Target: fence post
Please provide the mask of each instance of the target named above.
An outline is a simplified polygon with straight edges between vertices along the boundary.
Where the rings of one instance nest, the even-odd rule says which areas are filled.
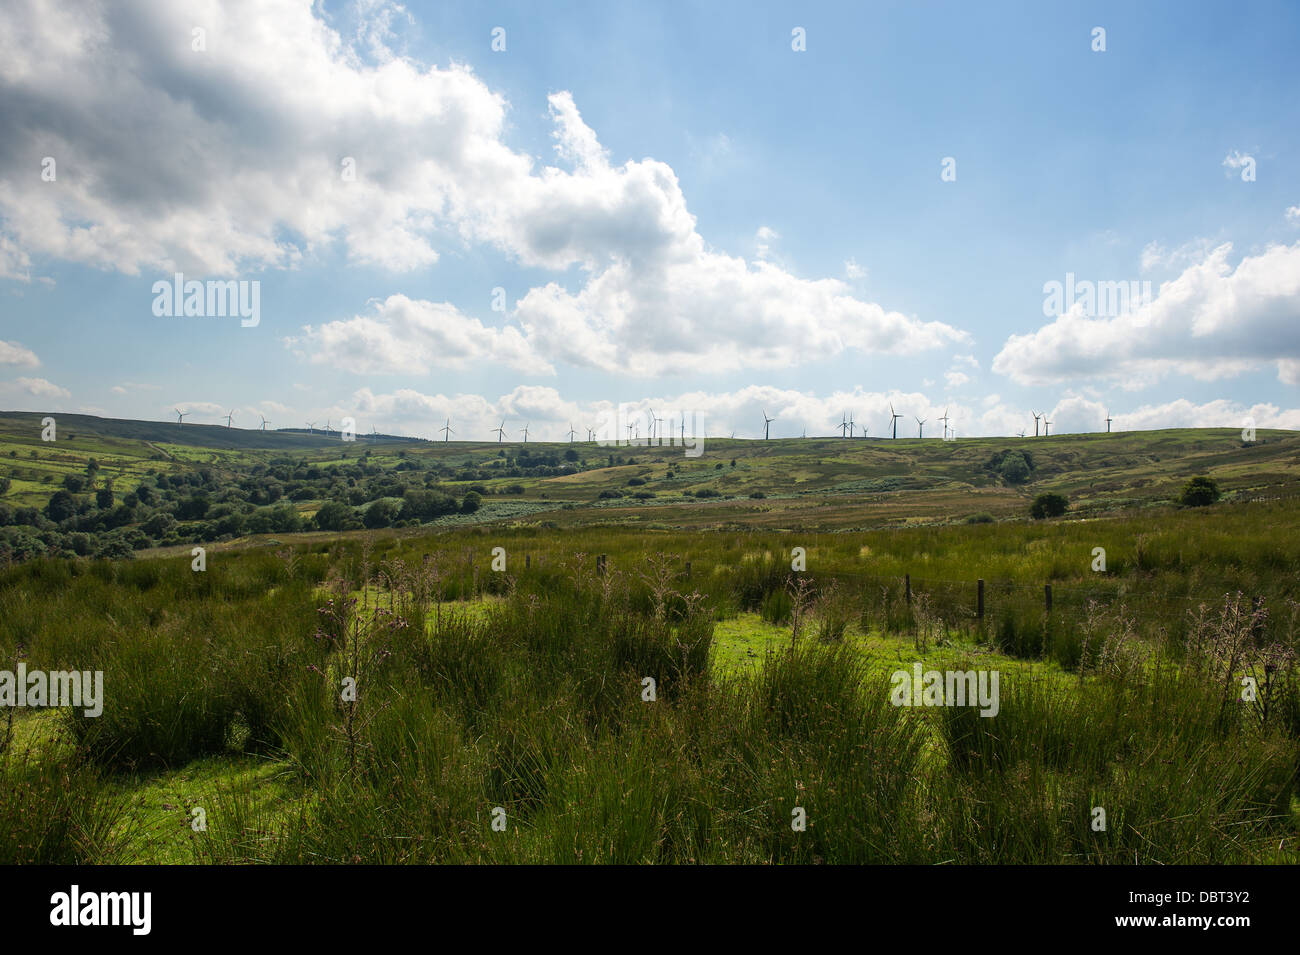
[[[606,555],[600,554],[597,558],[597,574],[604,577],[605,571]]]
[[[525,569],[529,568],[531,565],[531,555],[525,554]]]
[[[904,580],[905,582],[905,587],[906,603],[910,608],[912,596],[910,581],[910,574],[905,574]]]
[[[1045,595],[1045,609],[1047,613],[1051,613],[1053,604],[1052,587],[1050,584],[1046,584],[1044,589]]]
[[[985,582],[982,578],[977,580],[977,617],[982,620],[984,616],[984,586]]]

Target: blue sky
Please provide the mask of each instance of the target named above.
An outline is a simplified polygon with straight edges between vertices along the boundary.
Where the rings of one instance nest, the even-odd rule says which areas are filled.
[[[486,438],[501,418],[544,439],[589,426],[619,403],[700,414],[710,434],[761,434],[763,409],[775,417],[773,436],[832,432],[845,413],[882,435],[889,407],[932,420],[948,408],[958,434],[1014,434],[1046,410],[1056,432],[1100,430],[1109,407],[1119,428],[1210,426],[1300,427],[1299,9],[1293,4],[1092,4],[414,3],[41,4],[19,0],[0,10],[0,408],[166,419],[177,405],[210,424],[234,408],[236,425],[294,426],[352,415],[363,429],[431,436],[448,416],[462,438]],[[260,281],[260,321],[153,314],[154,283],[179,271],[194,280]],[[1045,282],[1151,282],[1152,300],[1045,315]],[[342,157],[355,159],[356,181],[341,181]],[[803,28],[807,49],[792,50],[793,29]]]

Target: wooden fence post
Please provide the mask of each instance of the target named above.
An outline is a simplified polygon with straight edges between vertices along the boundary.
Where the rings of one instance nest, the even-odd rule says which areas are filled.
[[[985,582],[983,578],[977,580],[977,617],[982,620],[984,617],[984,611],[985,607],[984,600],[984,586]]]
[[[531,555],[525,554],[525,568],[528,569],[531,565]]]
[[[606,555],[600,554],[597,558],[597,574],[604,577],[606,566]]]

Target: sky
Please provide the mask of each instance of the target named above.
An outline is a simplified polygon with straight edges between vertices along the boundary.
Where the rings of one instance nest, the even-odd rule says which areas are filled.
[[[6,0],[0,7],[0,409],[163,420],[282,427],[355,419],[358,431],[433,437],[449,418],[456,440],[490,440],[503,421],[509,440],[561,440],[622,414],[700,421],[705,436],[761,437],[766,415],[773,437],[837,434],[850,415],[857,435],[883,436],[895,407],[901,433],[941,437],[943,414],[956,437],[1033,433],[1035,411],[1064,433],[1164,427],[1300,427],[1300,4],[1114,3],[410,2]],[[219,308],[229,289],[244,294],[244,312]]]

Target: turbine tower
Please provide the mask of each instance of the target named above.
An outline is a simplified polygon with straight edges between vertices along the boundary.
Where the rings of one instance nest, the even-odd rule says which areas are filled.
[[[529,430],[528,428],[528,424],[526,423],[525,427],[522,431],[523,439],[523,443],[526,444],[527,442]]]
[[[842,413],[842,422],[840,426],[841,430],[841,438],[847,438],[848,426],[847,416]]]
[[[261,417],[261,430],[265,431],[268,423],[267,419],[263,416],[258,416]]]
[[[902,416],[895,412],[892,403],[890,403],[891,415],[892,440],[897,438],[897,420]]]
[[[233,409],[229,414],[223,417],[227,422],[227,428],[230,428],[232,424],[233,413]]]
[[[570,442],[572,445],[574,438],[576,431],[573,426],[571,421],[571,426],[568,434],[570,438]]]
[[[449,442],[449,434],[454,433],[454,429],[450,429],[450,420],[448,416],[444,428],[438,430],[442,433],[444,433],[444,443]]]
[[[1105,421],[1106,421],[1106,432],[1109,433],[1111,432],[1111,424],[1113,420],[1108,411]]]
[[[763,413],[765,428],[765,434],[764,439],[768,440],[770,436],[770,424],[774,419],[767,416],[764,408]]]
[[[1043,417],[1044,431],[1043,437],[1049,436],[1050,432],[1050,422],[1045,415]]]
[[[923,438],[923,428],[924,424],[929,420],[927,419],[921,419],[918,417],[914,416],[918,422],[918,439]]]
[[[309,422],[305,422],[308,424],[310,434],[314,434],[314,426],[315,422]]]
[[[853,438],[855,435],[855,423],[852,415],[850,415],[848,425],[849,423],[849,438]]]
[[[1040,417],[1046,417],[1037,413],[1030,412],[1033,416],[1035,421],[1035,438],[1039,437],[1039,421]]]
[[[191,413],[186,412],[182,412],[178,409],[174,409],[178,415],[178,427],[183,426],[183,418]]]
[[[949,420],[948,409],[945,407],[945,414],[940,419],[944,425],[944,438],[947,439],[949,430],[948,425]]]
[[[504,429],[505,419],[503,419],[498,429],[493,429],[493,433],[498,433],[498,443],[501,443],[504,437],[505,431]]]

